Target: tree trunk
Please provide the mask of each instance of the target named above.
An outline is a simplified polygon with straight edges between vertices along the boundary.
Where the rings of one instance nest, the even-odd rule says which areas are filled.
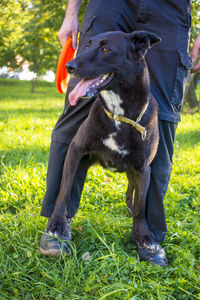
[[[188,73],[188,75],[185,89],[184,98],[184,103],[188,103],[188,104],[190,108],[194,108],[198,106],[198,100],[195,91],[199,77],[199,73],[196,74]]]
[[[33,78],[32,81],[31,92],[34,93],[35,89],[35,78]]]
[[[38,75],[34,76],[32,80],[31,91],[33,94],[35,91],[35,89],[37,85],[37,76]]]

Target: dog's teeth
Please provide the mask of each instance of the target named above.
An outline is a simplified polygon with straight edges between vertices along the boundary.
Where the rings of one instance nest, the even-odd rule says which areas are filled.
[[[107,73],[102,76],[102,80],[105,81],[108,77],[110,73]]]

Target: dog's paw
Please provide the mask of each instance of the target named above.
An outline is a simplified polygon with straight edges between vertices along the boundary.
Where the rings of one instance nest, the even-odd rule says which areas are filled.
[[[65,217],[61,216],[52,216],[49,221],[47,227],[47,232],[52,235],[54,235],[61,236],[65,234],[66,230],[66,222]]]
[[[133,238],[138,246],[147,248],[152,250],[156,247],[155,244],[155,237],[152,231],[151,231],[146,223],[147,222],[142,222],[134,226],[133,231]]]

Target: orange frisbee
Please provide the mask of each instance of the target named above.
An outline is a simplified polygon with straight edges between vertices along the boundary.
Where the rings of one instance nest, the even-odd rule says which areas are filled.
[[[68,74],[66,69],[65,64],[70,61],[74,58],[75,51],[72,47],[72,39],[70,36],[65,42],[62,48],[59,58],[57,66],[56,76],[56,80],[57,88],[60,93],[65,93],[67,88],[68,78]]]

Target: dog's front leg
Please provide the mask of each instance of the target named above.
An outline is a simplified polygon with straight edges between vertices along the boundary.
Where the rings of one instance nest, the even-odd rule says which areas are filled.
[[[146,218],[145,212],[146,208],[146,198],[149,185],[150,181],[150,166],[146,166],[141,172],[136,172],[135,171],[133,180],[135,189],[134,201],[133,216],[133,239],[138,246],[143,247],[151,248],[154,244],[154,236],[152,232],[150,230],[147,223]]]
[[[59,193],[57,197],[54,209],[47,226],[47,231],[51,234],[63,235],[65,234],[66,224],[66,209],[68,204],[70,200],[72,187],[75,175],[80,161],[82,156],[82,152],[81,149],[78,144],[74,141],[73,140],[71,144],[70,145],[66,156],[65,159],[62,176]]]

